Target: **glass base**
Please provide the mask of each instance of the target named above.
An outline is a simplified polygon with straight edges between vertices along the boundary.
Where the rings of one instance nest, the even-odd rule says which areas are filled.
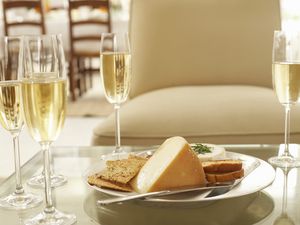
[[[45,184],[44,178],[44,174],[41,174],[34,176],[27,181],[27,184],[32,187],[37,188],[44,188]],[[64,185],[67,181],[67,179],[66,177],[62,175],[52,174],[51,177],[51,187],[56,187]]]
[[[272,157],[268,159],[269,163],[274,166],[284,168],[291,168],[300,167],[300,158],[296,158],[289,156],[275,156],[277,157]]]
[[[0,201],[0,207],[2,208],[16,210],[26,209],[35,207],[39,205],[43,200],[41,196],[30,193],[25,193],[19,194],[13,193],[9,195],[1,198]]]
[[[103,155],[101,157],[102,160],[117,160],[126,158],[127,155],[128,157],[128,152],[124,152],[123,151],[116,153],[115,152]]]
[[[48,213],[42,212],[30,219],[24,221],[24,224],[27,225],[70,225],[75,223],[76,221],[76,216],[73,214],[66,214],[57,210],[55,210],[54,213]]]

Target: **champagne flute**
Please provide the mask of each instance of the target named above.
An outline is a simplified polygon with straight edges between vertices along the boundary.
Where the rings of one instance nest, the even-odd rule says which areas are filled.
[[[40,196],[25,192],[22,184],[20,163],[19,140],[19,135],[23,126],[23,121],[20,102],[21,100],[21,90],[20,76],[22,72],[22,60],[23,54],[22,49],[23,41],[22,37],[5,37],[1,39],[1,46],[0,73],[0,124],[8,131],[9,131],[13,138],[14,157],[16,184],[15,191],[7,196],[0,198],[0,207],[8,209],[27,209],[36,206],[42,202],[42,198]]]
[[[103,86],[106,98],[108,102],[114,105],[115,113],[115,149],[112,154],[120,153],[122,152],[121,148],[120,127],[120,113],[119,113],[121,104],[125,102],[127,99],[129,92],[131,80],[131,56],[129,40],[127,33],[105,33],[101,35],[100,54],[100,72]]]
[[[34,78],[38,78],[44,76],[49,76],[47,77],[56,76],[55,72],[57,71],[53,72],[54,68],[47,68],[54,65],[59,67],[54,70],[60,71],[58,70],[66,70],[62,67],[65,65],[59,65],[57,61],[57,65],[51,64],[52,56],[49,54],[56,54],[53,49],[52,49],[47,46],[39,46],[39,44],[43,44],[43,38],[31,36],[27,37],[27,41],[30,45],[28,50],[30,51],[30,62],[25,60],[25,64],[26,62],[28,66],[25,72],[34,74]],[[35,175],[27,181],[27,184],[33,187],[40,188],[45,187],[45,167],[42,173]],[[57,187],[62,185],[66,183],[67,179],[64,175],[56,174],[53,172],[51,163],[50,164],[50,181],[51,187]],[[42,136],[48,135],[49,137],[55,134],[44,134],[50,131],[42,130],[40,134],[36,134],[36,141],[41,141]],[[56,133],[60,133],[60,128],[61,130],[62,124],[50,132]],[[29,131],[34,132],[31,130],[36,129],[31,126],[38,126],[33,124],[29,126]],[[49,160],[51,161],[51,152],[49,152],[50,156]],[[45,127],[42,129],[51,129]],[[47,61],[41,61],[43,60],[49,60]],[[38,57],[43,56],[44,58]]]
[[[279,167],[286,167],[291,168],[300,166],[300,159],[292,156],[289,150],[290,124],[290,111],[292,106],[296,104],[299,100],[300,96],[300,32],[284,31],[274,31],[273,49],[272,66],[273,85],[279,101],[285,108],[285,136],[284,141],[285,143],[284,152],[278,156],[272,157],[267,160],[273,165]]]
[[[42,36],[29,36],[24,38],[24,75],[21,86],[22,100],[25,122],[30,133],[34,140],[40,144],[42,149],[44,158],[45,184],[45,190],[46,206],[43,212],[24,222],[28,225],[41,224],[57,225],[60,224],[72,224],[76,222],[76,216],[72,214],[66,214],[57,210],[54,206],[52,198],[51,182],[50,177],[50,154],[49,152],[50,146],[57,138],[63,126],[66,112],[67,90],[67,83],[64,54],[60,35],[46,35]]]

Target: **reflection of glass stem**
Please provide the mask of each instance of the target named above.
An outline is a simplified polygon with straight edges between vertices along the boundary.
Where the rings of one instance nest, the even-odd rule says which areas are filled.
[[[288,174],[290,170],[291,169],[285,168],[281,169],[283,170],[284,178],[283,194],[282,205],[282,214],[285,214],[286,216],[287,212],[287,192],[288,178]]]
[[[288,216],[287,211],[287,192],[288,178],[288,174],[290,170],[290,168],[282,168],[282,169],[284,176],[283,196],[282,201],[282,208],[280,216],[276,218],[276,219],[273,224],[274,225],[295,225],[294,221]]]
[[[23,225],[26,218],[26,213],[22,212],[23,211],[19,211],[17,213],[18,217],[18,221],[19,223],[17,224],[22,225]]]

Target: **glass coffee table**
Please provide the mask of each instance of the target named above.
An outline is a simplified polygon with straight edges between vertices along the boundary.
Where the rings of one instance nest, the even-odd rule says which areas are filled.
[[[53,147],[52,150],[54,170],[67,176],[68,180],[67,184],[53,189],[53,196],[55,204],[59,210],[76,214],[77,218],[77,224],[87,225],[91,224],[114,225],[154,225],[158,224],[171,225],[181,224],[194,225],[204,224],[231,225],[246,225],[250,224],[261,225],[271,225],[282,214],[283,200],[284,174],[282,170],[277,168],[275,172],[276,176],[274,182],[266,188],[260,191],[238,197],[211,201],[187,202],[176,203],[170,202],[156,202],[137,200],[119,204],[113,204],[105,206],[97,207],[96,202],[98,199],[109,198],[110,196],[93,189],[87,185],[83,177],[84,172],[93,164],[101,161],[101,155],[110,153],[114,147]],[[291,169],[288,174],[286,212],[283,216],[285,220],[291,220],[296,224],[300,224],[300,215],[298,212],[300,205],[300,176],[299,169]],[[278,154],[279,145],[225,145],[227,151],[235,152],[250,155],[265,160],[272,156]],[[40,212],[43,208],[43,204],[38,207],[29,210],[19,211],[0,210],[0,216],[1,224],[10,225],[22,224],[24,220]],[[42,168],[42,154],[38,153],[23,166],[22,171],[23,181],[25,181],[33,175],[41,172]],[[5,180],[0,185],[0,196],[4,195],[14,190],[14,174]],[[139,151],[152,149],[149,147],[125,147],[127,151]],[[26,189],[34,193],[39,193],[42,197],[44,189],[34,189],[26,186]],[[292,149],[295,155],[300,155],[300,145],[292,145]],[[284,224],[294,224],[292,223],[281,223]]]

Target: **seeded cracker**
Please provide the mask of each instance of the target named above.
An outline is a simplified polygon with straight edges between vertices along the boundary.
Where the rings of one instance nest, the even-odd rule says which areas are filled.
[[[111,189],[116,190],[127,192],[131,192],[132,190],[131,186],[128,184],[122,184],[114,182],[104,180],[100,178],[96,175],[93,175],[88,177],[88,183],[92,185],[94,185],[98,187],[107,188]]]
[[[117,160],[111,161],[110,160],[106,162],[106,166],[107,166],[106,170],[105,170],[98,175],[101,179],[115,182],[123,184],[127,184],[133,177],[137,175],[137,174],[145,163],[146,163],[147,159],[141,157],[130,155],[128,159]]]

